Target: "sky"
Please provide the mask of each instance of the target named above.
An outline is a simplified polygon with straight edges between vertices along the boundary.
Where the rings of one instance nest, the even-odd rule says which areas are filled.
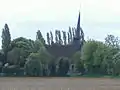
[[[22,37],[29,38],[34,40],[36,37],[36,33],[38,29],[42,32],[43,35],[46,39],[46,33],[50,31],[50,30],[54,32],[56,29],[68,31],[68,26],[75,27],[77,26],[77,22],[79,10],[81,13],[81,26],[85,34],[85,39],[91,38],[96,40],[100,40],[103,41],[105,37],[109,34],[112,34],[116,36],[120,36],[120,4],[120,0],[0,0],[0,35],[1,37],[2,28],[3,28],[5,23],[7,23],[10,29],[10,31],[12,39],[14,39],[21,36]],[[1,38],[0,39],[1,42]]]

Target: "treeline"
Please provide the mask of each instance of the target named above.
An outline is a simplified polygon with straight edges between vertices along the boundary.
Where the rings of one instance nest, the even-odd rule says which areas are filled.
[[[38,30],[36,34],[36,40],[27,39],[22,37],[21,37],[11,40],[11,36],[8,25],[6,23],[2,31],[2,48],[0,51],[0,69],[1,75],[6,75],[11,76],[9,75],[22,76],[20,75],[29,76],[62,76],[71,75],[74,73],[79,73],[80,75],[89,74],[114,75],[119,75],[120,73],[119,67],[120,65],[120,55],[119,50],[120,52],[119,41],[120,43],[119,38],[112,35],[108,35],[105,39],[105,42],[102,42],[94,40],[87,40],[83,45],[82,50],[75,53],[70,57],[60,57],[56,58],[48,52],[45,46],[46,44],[41,32]],[[47,33],[47,42],[49,46],[53,43],[57,43],[59,45],[66,45],[71,43],[73,38],[75,34],[75,28],[69,28],[69,32],[62,31],[62,33],[58,30],[55,31],[55,42],[53,39],[53,33],[51,32]],[[63,35],[63,39],[62,36],[62,35]]]
[[[45,40],[42,35],[42,34],[39,29],[36,34],[36,40],[27,39],[23,37],[21,37],[11,40],[11,36],[9,28],[7,24],[6,23],[2,31],[2,48],[0,52],[0,72],[4,75],[21,75],[36,76],[62,76],[66,75],[69,70],[70,62],[68,58],[66,57],[60,57],[57,59],[48,52],[45,46],[46,44]],[[73,35],[75,35],[75,28],[72,28],[72,30],[69,26],[69,32],[62,31],[61,33],[59,30],[56,30],[55,33],[55,40],[53,40],[53,32],[47,33],[47,45],[52,45],[50,44],[55,43],[61,45],[65,45],[70,44],[73,38]],[[63,32],[63,36],[62,34]]]
[[[65,31],[55,30],[55,39],[53,36],[53,32],[49,31],[51,32],[47,32],[47,43],[48,45],[52,45],[54,43],[61,45],[64,45],[71,44],[75,36],[76,30],[76,28],[72,28],[70,26],[68,32]],[[53,40],[54,38],[55,40],[56,41]]]

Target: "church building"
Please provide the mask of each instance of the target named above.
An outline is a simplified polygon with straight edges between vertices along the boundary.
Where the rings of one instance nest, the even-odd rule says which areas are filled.
[[[50,45],[46,45],[46,49],[49,50],[47,51],[57,58],[62,57],[68,57],[68,58],[72,56],[75,52],[80,51],[82,46],[83,46],[84,40],[84,33],[81,27],[80,22],[80,13],[79,11],[78,21],[77,22],[77,26],[75,32],[75,37],[74,35],[73,40],[71,44],[65,45],[58,45],[55,43],[53,43],[53,44],[49,46]]]

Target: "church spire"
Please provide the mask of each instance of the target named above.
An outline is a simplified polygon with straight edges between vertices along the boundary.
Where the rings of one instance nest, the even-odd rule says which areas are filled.
[[[77,25],[77,29],[80,29],[80,10],[79,13]]]
[[[80,38],[80,10],[79,13],[77,25],[76,36],[78,38]]]

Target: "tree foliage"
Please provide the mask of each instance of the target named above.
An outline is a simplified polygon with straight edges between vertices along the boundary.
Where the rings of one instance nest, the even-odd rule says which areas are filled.
[[[23,67],[25,63],[26,59],[29,55],[29,54],[33,52],[37,52],[38,48],[36,51],[36,46],[35,42],[29,39],[23,38],[24,37],[20,37],[15,39],[11,42],[11,51],[9,53],[8,57],[10,57],[12,58],[10,58],[9,58],[8,62],[10,59],[14,59],[13,58],[15,59],[15,57],[12,57],[14,55],[15,53],[17,57],[18,56],[19,59],[16,58],[18,60],[15,61],[20,60],[18,61],[21,67],[22,66]],[[11,61],[15,63],[14,60]]]
[[[53,44],[54,43],[53,38],[53,34],[50,30],[50,36],[51,44]]]
[[[69,31],[68,32],[64,31],[62,31],[62,35],[60,30],[56,30],[55,33],[55,43],[54,45],[53,34],[51,31],[47,34],[47,40],[48,46],[45,42],[45,39],[44,39],[40,30],[37,31],[36,36],[36,40],[26,39],[28,38],[20,37],[16,38],[11,41],[11,36],[9,31],[9,27],[6,23],[2,31],[2,48],[0,51],[0,72],[2,72],[8,74],[18,74],[19,70],[24,70],[26,74],[26,75],[33,76],[60,76],[66,76],[71,69],[71,68],[74,63],[75,69],[75,73],[77,72],[76,71],[83,74],[103,74],[116,75],[120,75],[120,70],[119,72],[120,64],[120,49],[119,45],[120,41],[119,38],[113,35],[109,35],[105,38],[105,42],[100,41],[92,40],[91,39],[84,42],[84,34],[82,29],[81,27],[80,36],[80,44],[83,45],[81,49],[74,51],[73,49],[72,55],[67,57],[61,56],[54,56],[54,54],[47,51],[52,48],[50,47],[61,48],[66,48],[70,49],[68,47],[76,48],[72,42],[73,40],[77,40],[76,35],[76,28],[73,28],[69,27]],[[59,51],[57,52],[63,52],[61,51],[63,50]]]
[[[69,64],[70,66],[69,61],[70,60],[66,57],[60,57],[58,63],[58,71],[57,71],[59,76],[66,76],[69,70]]]
[[[47,34],[47,42],[49,46],[50,44],[50,36],[48,32]]]
[[[36,40],[40,40],[44,45],[45,43],[45,41],[40,30],[37,31]]]
[[[69,27],[69,36],[70,42],[72,42],[72,38],[73,39],[71,27]]]
[[[92,70],[92,66],[94,62],[93,59],[94,58],[93,55],[97,48],[97,44],[96,41],[92,40],[90,40],[86,42],[83,47],[81,53],[81,58],[86,65],[87,67],[88,70],[89,68],[89,72],[93,72],[90,70]]]
[[[68,44],[70,44],[70,33],[69,32],[67,33],[68,37]]]
[[[112,74],[115,75],[119,75],[120,73],[120,69],[119,71],[120,65],[120,52],[119,52],[113,56],[113,63],[112,61],[113,65],[113,69]]]
[[[5,57],[5,62],[7,59],[7,53],[9,50],[10,49],[11,37],[8,25],[6,23],[2,31],[2,49],[4,53]]]
[[[63,40],[65,46],[67,44],[67,40],[66,33],[65,31],[61,31],[63,32]]]
[[[113,47],[118,48],[119,48],[120,41],[118,37],[116,37],[113,35],[107,35],[107,37],[105,39],[106,44]]]
[[[42,65],[41,61],[39,57],[39,53],[31,53],[27,59],[26,63],[25,64],[25,69],[26,75],[33,76],[42,76]]]
[[[93,73],[98,73],[111,74],[113,69],[114,64],[113,63],[113,56],[117,54],[119,50],[119,49],[110,44],[109,45],[105,43],[105,44],[102,42],[92,40],[88,40],[83,46],[81,54],[81,58],[86,66],[87,66],[88,72]],[[110,41],[111,39],[108,41],[111,42],[113,41]]]
[[[61,32],[59,30],[58,32],[59,44],[62,45],[63,43],[61,36]]]
[[[76,29],[74,28],[72,28],[72,33],[73,37],[75,37],[75,33]]]
[[[55,33],[55,41],[58,45],[59,43],[58,32],[58,30],[56,30]]]
[[[15,65],[19,64],[20,58],[20,49],[18,48],[14,48],[10,51],[9,51],[7,56],[8,58],[7,62],[8,60],[8,64],[9,63],[13,65]]]
[[[84,64],[82,60],[81,59],[81,51],[79,51],[75,53],[72,57],[72,63],[75,64],[76,68],[78,72],[84,73]]]

